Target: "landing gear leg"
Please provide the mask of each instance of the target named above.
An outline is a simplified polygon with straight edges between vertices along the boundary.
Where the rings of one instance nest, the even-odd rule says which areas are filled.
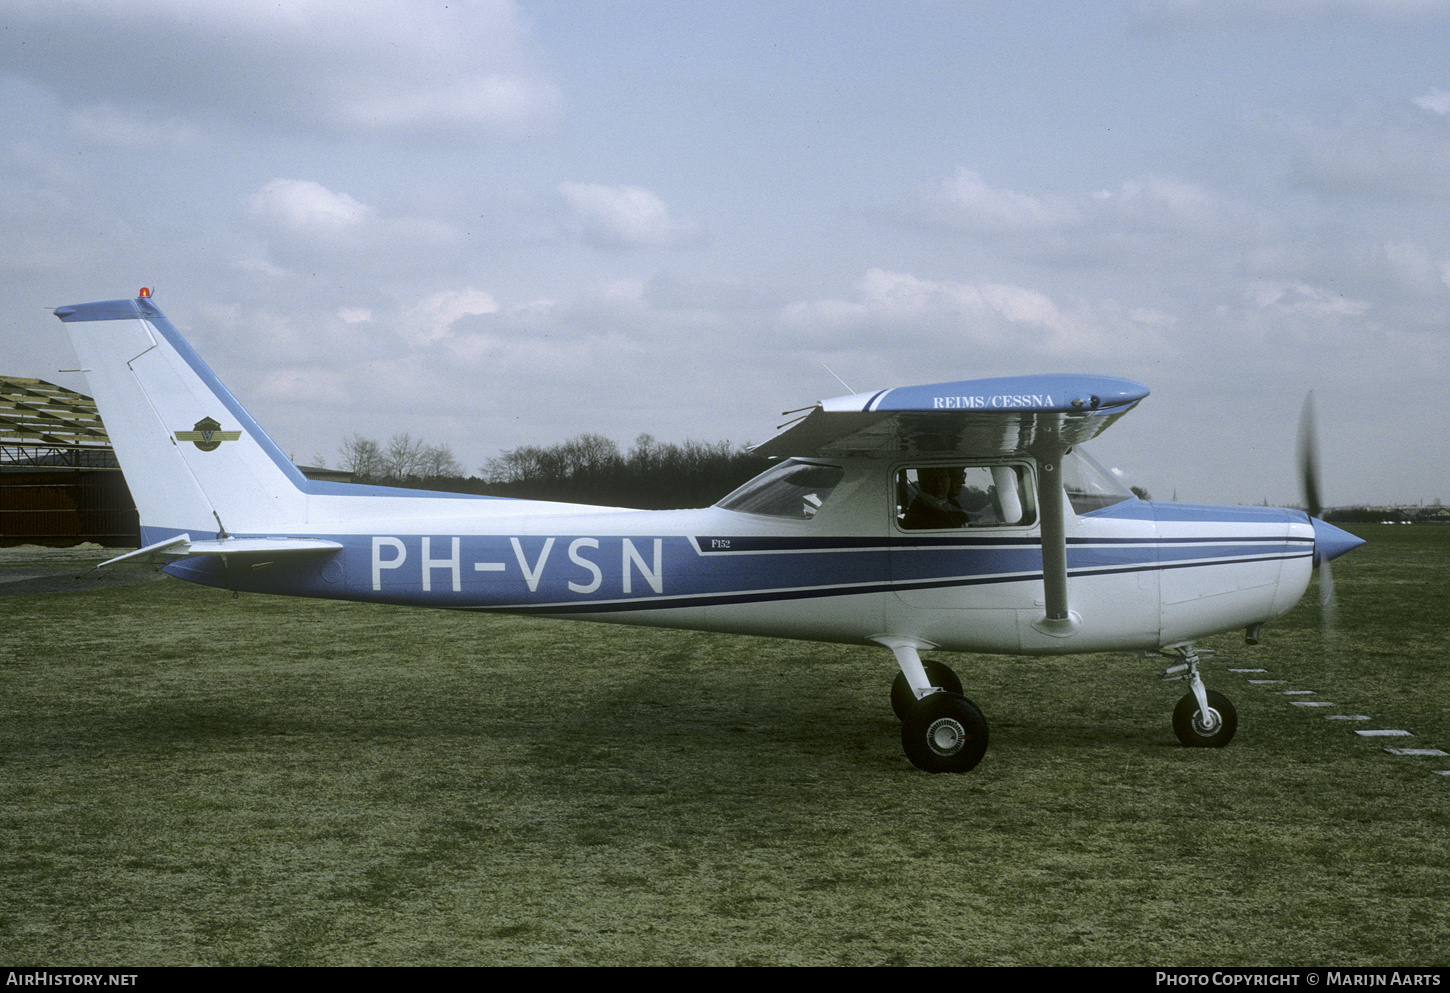
[[[1180,699],[1174,710],[1172,723],[1176,736],[1185,747],[1222,747],[1227,745],[1235,735],[1237,727],[1236,711],[1230,700],[1220,693],[1206,690],[1198,670],[1199,658],[1190,646],[1171,650],[1184,661],[1164,671],[1164,678],[1188,678],[1190,692]]]
[[[961,694],[961,682],[950,667],[938,662],[920,659],[917,642],[894,639],[881,639],[893,652],[901,670],[893,683],[891,697],[893,709],[901,720],[903,749],[908,758],[917,768],[933,773],[969,771],[981,761],[988,744],[988,728],[981,711]]]
[[[932,687],[960,695],[962,691],[962,684],[956,673],[948,666],[935,660],[926,659],[921,661],[926,677]],[[899,672],[893,681],[890,697],[893,710],[899,720],[904,720],[907,713],[918,699],[904,672]]]

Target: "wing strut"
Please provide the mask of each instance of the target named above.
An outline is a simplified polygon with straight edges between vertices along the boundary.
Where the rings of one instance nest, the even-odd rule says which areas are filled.
[[[1038,462],[1037,493],[1041,527],[1041,548],[1045,602],[1045,615],[1031,624],[1034,629],[1051,637],[1066,638],[1075,634],[1081,627],[1081,617],[1069,608],[1067,576],[1064,491],[1062,477],[1062,460],[1069,448],[1058,440],[1040,447],[1036,452]]]

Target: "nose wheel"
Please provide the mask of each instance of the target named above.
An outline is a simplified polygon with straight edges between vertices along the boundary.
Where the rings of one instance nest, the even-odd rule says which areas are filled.
[[[1175,734],[1185,747],[1223,747],[1231,741],[1237,729],[1237,718],[1235,709],[1228,697],[1213,691],[1206,691],[1206,706],[1201,706],[1193,693],[1185,694],[1175,707],[1172,721]]]
[[[1237,731],[1237,715],[1232,702],[1222,694],[1205,689],[1198,670],[1199,659],[1191,648],[1182,648],[1174,652],[1185,661],[1168,669],[1164,678],[1188,678],[1191,691],[1181,698],[1175,707],[1172,720],[1173,729],[1181,744],[1187,747],[1224,747],[1231,741]]]

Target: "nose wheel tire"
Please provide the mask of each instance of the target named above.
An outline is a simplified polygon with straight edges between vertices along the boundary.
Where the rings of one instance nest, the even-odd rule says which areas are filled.
[[[984,717],[972,703],[957,693],[939,692],[920,699],[911,706],[902,722],[902,743],[907,757],[917,768],[930,773],[962,773],[973,769],[981,760],[988,746],[988,728]]]
[[[1201,711],[1193,693],[1186,694],[1176,705],[1173,715],[1173,726],[1176,736],[1185,747],[1224,747],[1231,741],[1237,729],[1237,718],[1235,708],[1228,698],[1217,692],[1207,691],[1208,713]]]

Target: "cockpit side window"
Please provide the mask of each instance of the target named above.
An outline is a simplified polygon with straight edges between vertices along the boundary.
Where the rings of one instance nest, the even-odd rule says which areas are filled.
[[[1030,472],[1026,464],[1000,464],[996,465],[936,465],[902,468],[896,475],[896,515],[899,526],[907,530],[1002,527],[1025,527],[1035,523],[1035,504]]]
[[[737,489],[719,502],[717,507],[743,513],[798,520],[811,520],[825,504],[843,477],[843,468],[791,460],[771,469]]]

